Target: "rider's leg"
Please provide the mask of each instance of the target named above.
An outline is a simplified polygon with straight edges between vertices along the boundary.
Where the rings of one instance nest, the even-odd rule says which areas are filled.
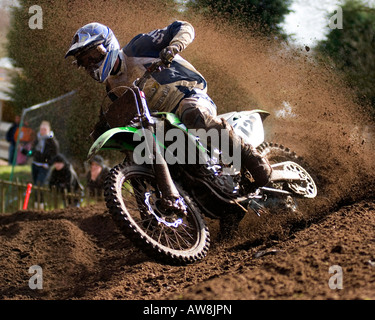
[[[230,124],[226,120],[216,117],[216,107],[210,98],[206,95],[202,97],[202,95],[194,95],[181,101],[176,113],[188,129],[203,129],[207,130],[214,129],[218,130],[220,136],[227,135],[228,138],[229,150],[235,150],[235,145],[240,145],[241,149],[241,166],[249,171],[253,178],[257,187],[266,185],[269,181],[272,169],[268,161],[251,145],[244,142],[242,138],[235,134],[234,130]]]

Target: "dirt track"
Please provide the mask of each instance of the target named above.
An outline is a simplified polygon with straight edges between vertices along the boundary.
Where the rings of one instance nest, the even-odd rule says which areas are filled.
[[[203,262],[181,267],[165,265],[149,260],[118,232],[104,206],[99,205],[84,209],[73,209],[48,213],[20,212],[1,218],[0,265],[1,299],[124,299],[128,300],[181,299],[234,299],[375,299],[375,201],[365,201],[353,205],[345,206],[325,219],[304,229],[293,233],[284,239],[274,239],[247,241],[239,240],[224,244],[214,241],[208,256]],[[28,281],[32,275],[28,273],[29,266],[38,265],[43,268],[43,289],[30,290]],[[329,272],[330,266],[341,265],[343,276],[343,289],[330,289],[328,282],[334,274]]]

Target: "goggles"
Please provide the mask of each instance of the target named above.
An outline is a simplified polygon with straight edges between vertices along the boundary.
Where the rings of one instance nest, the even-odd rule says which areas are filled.
[[[77,66],[85,68],[86,70],[91,68],[95,66],[96,67],[98,67],[104,59],[107,52],[103,45],[99,45],[89,49],[75,56]]]

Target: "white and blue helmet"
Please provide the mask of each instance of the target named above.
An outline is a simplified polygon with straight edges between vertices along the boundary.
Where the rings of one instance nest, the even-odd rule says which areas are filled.
[[[70,48],[64,57],[73,56],[76,58],[75,63],[77,63],[78,67],[84,67],[91,77],[100,82],[104,82],[110,75],[119,54],[120,46],[114,34],[110,28],[100,23],[94,22],[95,23],[90,23],[78,29],[74,36]]]

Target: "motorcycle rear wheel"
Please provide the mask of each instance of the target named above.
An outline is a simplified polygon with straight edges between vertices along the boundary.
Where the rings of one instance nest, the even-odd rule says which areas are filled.
[[[290,192],[291,194],[287,196],[267,191],[264,192],[266,196],[265,200],[256,201],[254,208],[257,210],[278,214],[288,214],[299,215],[304,213],[311,203],[310,199],[315,197],[317,193],[316,177],[311,172],[309,167],[302,158],[288,148],[276,143],[270,142],[264,142],[256,148],[262,156],[266,157],[271,165],[284,162],[291,162],[297,165],[292,165],[292,170],[301,170],[301,174],[306,175],[306,181],[302,185],[298,182],[271,182],[265,186]]]
[[[180,193],[183,197],[188,209],[188,215],[167,214],[160,209],[160,193],[157,187],[156,180],[151,168],[135,165],[126,166],[121,164],[112,169],[106,180],[105,187],[105,199],[107,207],[119,229],[123,231],[135,245],[147,254],[160,261],[178,265],[192,263],[204,258],[209,250],[210,238],[208,229],[197,207],[187,193],[177,185]]]
[[[302,186],[297,182],[293,182],[287,183],[280,189],[285,189],[292,192],[294,195],[302,197],[310,198],[314,198],[317,194],[316,177],[312,175],[308,167],[308,166],[302,158],[296,155],[296,153],[285,147],[276,143],[268,142],[263,142],[257,149],[262,155],[267,158],[271,165],[277,163],[279,163],[287,161],[291,161],[290,170],[297,172],[305,179],[305,184],[307,185]]]

